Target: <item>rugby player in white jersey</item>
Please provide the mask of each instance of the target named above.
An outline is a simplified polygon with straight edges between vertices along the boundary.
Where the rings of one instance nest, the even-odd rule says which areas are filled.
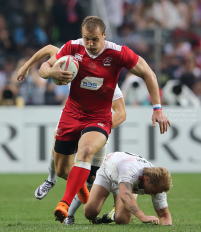
[[[172,181],[170,173],[167,169],[160,167],[153,167],[153,165],[145,159],[132,153],[124,152],[115,152],[107,155],[104,160],[100,168],[97,172],[95,181],[91,190],[89,201],[84,207],[84,213],[87,219],[94,220],[100,212],[104,203],[104,202],[111,192],[114,197],[115,211],[114,215],[110,215],[111,219],[118,224],[127,224],[130,222],[132,215],[135,215],[141,222],[165,225],[172,225],[172,218],[168,209],[167,196],[166,194],[172,186]],[[146,194],[151,195],[153,205],[158,217],[145,215],[139,207],[133,194],[133,193],[141,195]]]
[[[53,144],[52,153],[51,155],[48,169],[49,173],[48,178],[36,189],[34,194],[36,198],[40,200],[44,198],[56,183],[58,176],[65,179],[68,172],[72,164],[68,163],[67,165],[63,162],[55,167],[54,158],[54,143]],[[55,55],[60,49],[52,45],[47,45],[34,54],[18,71],[18,75],[17,79],[22,82],[27,77],[29,68],[35,63],[43,58],[43,57]],[[123,96],[121,91],[117,84],[114,94],[112,104],[112,108],[114,112],[112,119],[112,128],[115,128],[123,122],[126,118],[126,111]],[[96,172],[101,165],[104,158],[106,154],[107,142],[93,157],[91,161],[91,166],[92,164],[91,171],[89,177],[87,181],[87,186],[90,190],[92,185],[96,174]],[[72,202],[69,211],[69,215],[66,221],[66,224],[74,224],[74,214],[81,204],[82,204],[79,199],[77,195]],[[57,127],[54,134],[54,140],[55,142],[55,138],[57,131]]]

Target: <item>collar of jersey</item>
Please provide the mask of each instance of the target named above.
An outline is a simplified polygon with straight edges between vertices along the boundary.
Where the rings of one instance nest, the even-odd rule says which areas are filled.
[[[93,55],[87,51],[86,47],[85,50],[90,57],[90,58],[95,59],[96,58],[101,54],[102,54],[105,49],[106,45],[105,41],[104,44],[104,46],[102,50],[96,55]]]

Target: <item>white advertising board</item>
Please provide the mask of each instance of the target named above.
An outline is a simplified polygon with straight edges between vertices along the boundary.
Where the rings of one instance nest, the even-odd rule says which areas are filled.
[[[191,108],[169,107],[164,107],[165,114],[169,117],[172,125],[166,133],[161,135],[158,124],[153,129],[151,119],[152,115],[152,107],[127,107],[127,120],[119,127],[112,132],[108,146],[108,153],[113,152],[116,150],[132,152],[144,157],[150,161],[156,166],[162,166],[167,168],[172,172],[201,172],[201,108]],[[58,106],[42,106],[38,107],[26,107],[21,109],[13,107],[0,107],[0,173],[46,173],[51,152],[53,140],[53,135],[60,116],[62,107]]]

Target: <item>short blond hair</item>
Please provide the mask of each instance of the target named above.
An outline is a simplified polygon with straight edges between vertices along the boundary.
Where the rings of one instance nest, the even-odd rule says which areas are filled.
[[[84,26],[87,30],[87,31],[92,32],[98,27],[100,28],[102,34],[104,34],[106,30],[106,27],[103,21],[100,17],[94,16],[90,16],[86,17],[83,21],[81,25],[81,30]]]
[[[164,192],[168,192],[169,190],[172,186],[172,180],[170,172],[165,168],[161,167],[152,167],[150,168],[144,168],[144,175],[150,177],[150,184],[154,186],[155,187],[160,186],[160,187]]]

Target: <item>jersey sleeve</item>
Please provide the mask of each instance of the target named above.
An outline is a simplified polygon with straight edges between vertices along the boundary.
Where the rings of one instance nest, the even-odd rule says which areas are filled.
[[[115,89],[112,101],[114,101],[123,97],[122,91],[120,89],[118,85],[119,84],[117,84]]]
[[[132,185],[133,185],[138,182],[138,172],[136,168],[135,167],[132,162],[128,161],[123,161],[125,162],[119,162],[117,166],[118,168],[119,175],[118,184],[120,184],[122,182],[126,182],[131,184]]]
[[[154,206],[154,209],[157,210],[165,208],[169,207],[168,206],[167,199],[167,195],[164,191],[163,193],[160,193],[155,196],[152,196],[152,202]]]
[[[139,56],[126,46],[122,46],[120,61],[120,65],[123,67],[124,67],[129,70],[130,69],[134,67],[137,63],[139,58]]]
[[[73,52],[74,49],[73,48],[71,41],[68,41],[67,43],[62,46],[56,54],[56,58],[57,60],[62,57],[68,55],[74,55]]]

